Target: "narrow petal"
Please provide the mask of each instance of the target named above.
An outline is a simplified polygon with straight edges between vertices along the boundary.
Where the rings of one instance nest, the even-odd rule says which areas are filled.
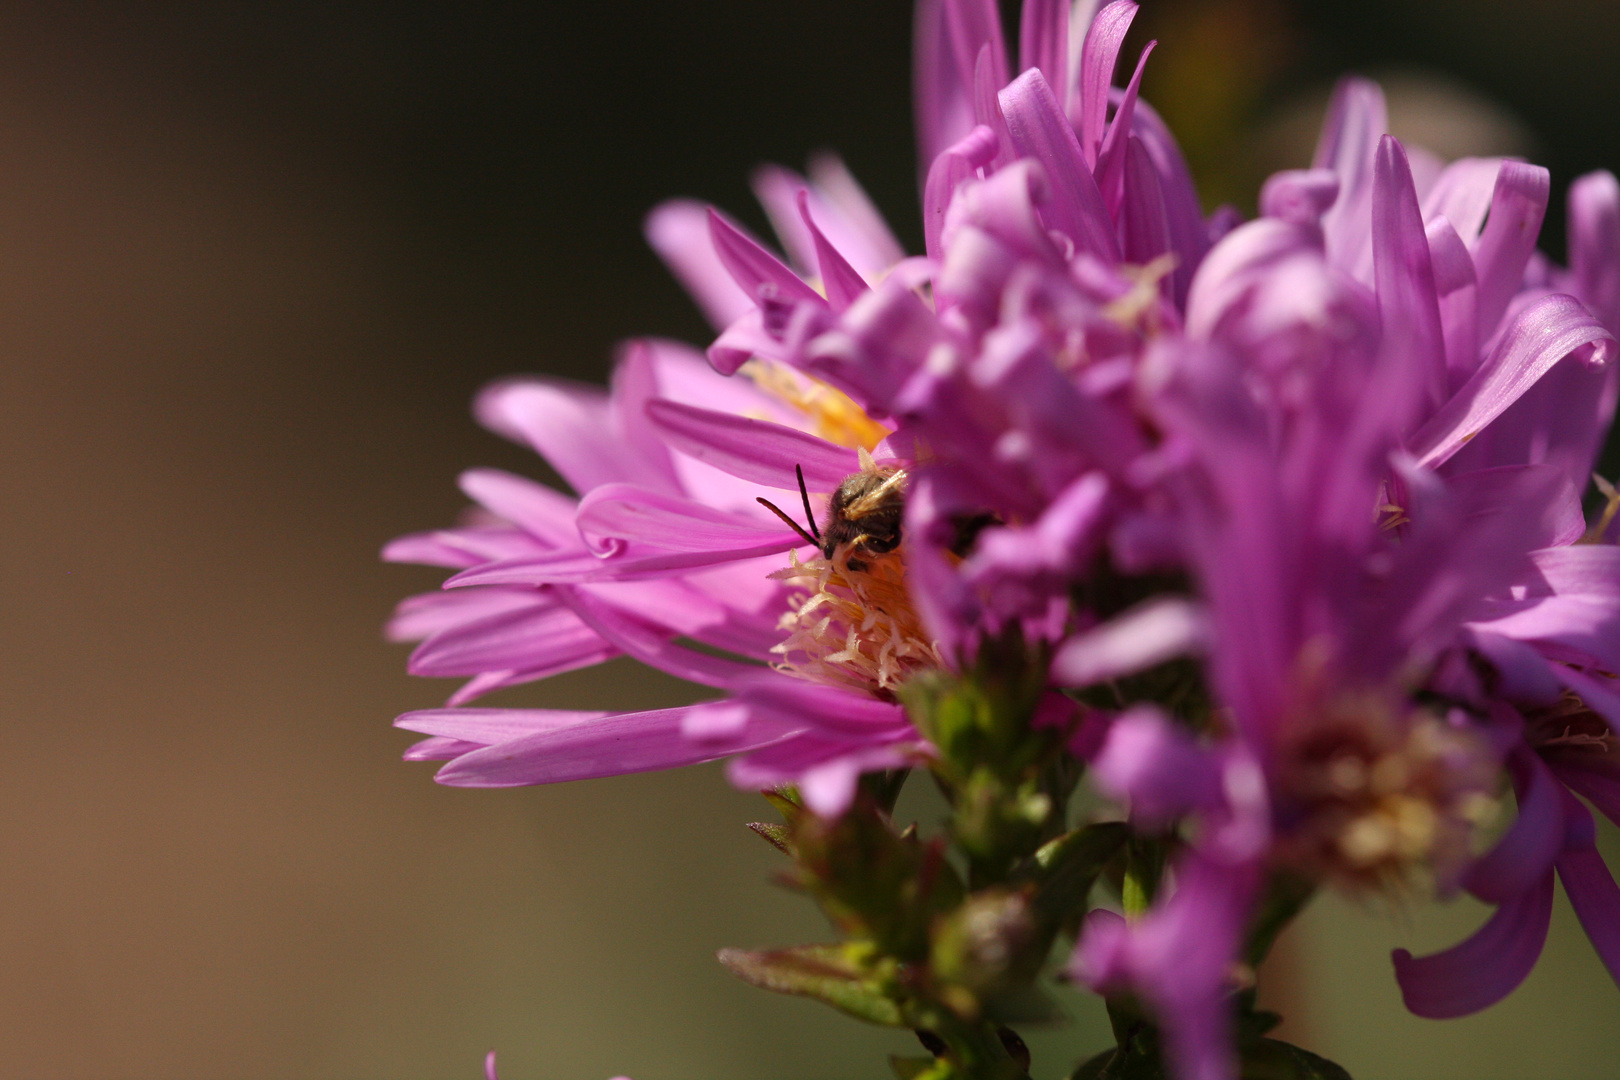
[[[797,198],[797,208],[805,227],[812,237],[814,252],[827,299],[835,311],[842,312],[861,295],[870,289],[868,283],[831,244],[811,216],[808,192],[801,190]]]
[[[1476,243],[1489,208],[1502,162],[1501,158],[1461,158],[1445,167],[1423,199],[1423,215],[1426,222],[1438,217],[1446,217],[1470,249]]]
[[[1083,687],[1137,672],[1202,648],[1207,631],[1201,609],[1187,601],[1163,598],[1147,601],[1097,627],[1070,640],[1059,651],[1052,663],[1052,677],[1059,686]]]
[[[1020,155],[1038,160],[1046,172],[1050,196],[1041,211],[1050,226],[1067,235],[1079,251],[1088,251],[1110,264],[1119,260],[1110,217],[1074,133],[1044,78],[1038,70],[1027,71],[1000,93],[1000,102],[1011,138]],[[1116,0],[1116,4],[1127,4],[1134,9],[1129,0]]]
[[[929,258],[939,262],[944,259],[944,251],[941,240],[947,211],[958,188],[994,159],[997,151],[997,138],[995,132],[985,125],[976,125],[963,139],[941,152],[934,160],[927,174],[923,199],[923,221],[925,237],[925,250]]]
[[[1612,328],[1620,327],[1620,184],[1612,173],[1601,171],[1580,177],[1571,187],[1568,198],[1569,211],[1568,246],[1572,276],[1577,293],[1599,318]]]
[[[1095,164],[1102,144],[1113,74],[1120,49],[1138,8],[1132,0],[1114,0],[1097,12],[1089,27],[1082,47],[1078,87],[1079,105],[1078,129],[1082,160],[1088,169]]]
[[[689,500],[647,491],[632,485],[614,484],[598,488],[582,499],[577,521],[580,534],[589,540],[597,551],[609,550],[615,541],[637,541],[674,551],[700,551],[721,548],[736,550],[764,546],[793,535],[779,524],[761,514],[754,520]]]
[[[793,171],[774,164],[767,164],[756,169],[751,177],[751,188],[766,213],[772,228],[791,261],[796,272],[805,277],[814,276],[817,264],[813,242],[798,208],[799,194],[808,190],[808,180]]]
[[[1219,758],[1153,707],[1138,707],[1120,716],[1112,725],[1100,752],[1092,762],[1093,773],[1103,792],[1128,802],[1132,821],[1148,829],[1163,828],[1191,811],[1216,809],[1223,793]]]
[[[1560,546],[1532,552],[1531,559],[1550,593],[1564,595],[1584,595],[1620,600],[1620,546],[1600,544]]]
[[[1311,167],[1331,169],[1340,177],[1339,198],[1322,219],[1328,252],[1334,263],[1366,281],[1371,268],[1370,224],[1375,161],[1382,136],[1389,130],[1384,96],[1377,84],[1362,78],[1342,79],[1335,91]]]
[[[811,157],[808,173],[816,190],[825,201],[831,213],[821,220],[821,228],[861,275],[870,279],[882,274],[905,258],[905,251],[870,198],[839,157],[827,152]]]
[[[406,668],[411,674],[426,677],[465,677],[496,670],[555,666],[577,657],[594,657],[603,651],[604,641],[561,604],[535,604],[525,608],[497,613],[440,631],[422,642],[412,655]]]
[[[405,730],[487,746],[538,733],[598,720],[611,715],[608,711],[462,708],[452,709],[420,710],[401,714],[393,725]]]
[[[1596,847],[1593,823],[1589,812],[1572,798],[1567,797],[1573,822],[1569,845],[1557,861],[1558,877],[1594,949],[1616,983],[1620,985],[1620,889]]]
[[[856,452],[786,426],[664,400],[654,400],[647,408],[647,417],[675,449],[731,475],[766,486],[790,490],[797,487],[795,466],[801,467],[809,489],[817,491],[834,491],[845,477],[861,469]]]
[[[1372,236],[1375,286],[1385,346],[1400,349],[1411,378],[1421,386],[1432,410],[1447,398],[1448,383],[1444,343],[1428,238],[1423,224],[1405,150],[1396,139],[1387,135],[1379,145],[1374,175]]]
[[[1107,207],[1117,215],[1124,196],[1126,154],[1132,131],[1134,112],[1146,63],[1157,44],[1156,40],[1147,43],[1139,57],[1138,63],[1121,98],[1114,118],[1110,124],[1096,162],[1095,179]]]
[[[1463,879],[1463,886],[1477,898],[1490,903],[1504,903],[1533,887],[1546,876],[1563,846],[1565,818],[1559,784],[1549,768],[1526,746],[1520,743],[1507,762],[1513,776],[1518,808],[1515,820],[1491,851],[1474,863]]]
[[[1541,750],[1559,780],[1572,791],[1586,799],[1616,825],[1620,825],[1620,756],[1612,753],[1594,754],[1586,747],[1563,748],[1550,747]]]
[[[451,786],[496,788],[563,782],[671,768],[709,761],[751,748],[755,744],[699,742],[684,737],[680,723],[688,707],[611,715],[517,738],[462,756],[440,770],[435,780]]]
[[[723,688],[764,671],[760,666],[705,654],[673,643],[667,635],[653,631],[593,597],[570,590],[564,593],[565,600],[580,618],[603,638],[637,660],[665,673],[701,685]]]
[[[598,388],[556,379],[516,379],[494,384],[480,393],[473,409],[480,422],[495,432],[529,446],[542,455],[573,489],[581,494],[601,484],[618,481],[638,483],[655,488],[668,488],[670,481],[654,464],[642,461],[622,439],[606,394]]]
[[[1405,1005],[1415,1015],[1432,1019],[1456,1018],[1477,1012],[1508,996],[1528,975],[1542,951],[1550,923],[1553,898],[1553,874],[1549,871],[1538,883],[1502,904],[1478,932],[1453,948],[1423,957],[1413,957],[1406,949],[1394,949],[1392,957]]]
[[[1123,256],[1128,263],[1145,265],[1158,256],[1171,251],[1170,224],[1157,172],[1140,140],[1133,136],[1129,139],[1123,182],[1122,226]]]
[[[1434,467],[1444,462],[1512,404],[1556,363],[1577,350],[1590,349],[1593,363],[1607,364],[1613,356],[1616,340],[1577,300],[1565,295],[1551,295],[1533,303],[1505,328],[1495,348],[1467,383],[1408,440],[1408,448],[1422,466]]]
[[[1520,289],[1530,257],[1534,251],[1546,210],[1550,191],[1550,175],[1545,168],[1518,161],[1504,161],[1499,170],[1487,220],[1474,251],[1479,289],[1477,315],[1481,336],[1488,339],[1506,311],[1510,300]]]
[[[1050,86],[1061,92],[1068,84],[1069,19],[1072,0],[1026,0],[1022,8],[1020,30],[1019,71],[1039,67]]]
[[[644,223],[644,234],[649,244],[697,303],[715,329],[723,329],[753,307],[753,300],[738,286],[717,255],[710,237],[707,206],[690,200],[674,200],[661,204],[649,213]]]
[[[822,297],[791,269],[741,228],[711,207],[708,218],[711,236],[717,256],[741,289],[756,303],[773,300],[789,304],[798,303],[824,304]]]
[[[479,590],[438,591],[409,597],[398,605],[385,630],[387,639],[394,642],[419,641],[441,630],[489,616],[522,608],[552,603],[549,598],[539,599],[532,590],[490,588]]]

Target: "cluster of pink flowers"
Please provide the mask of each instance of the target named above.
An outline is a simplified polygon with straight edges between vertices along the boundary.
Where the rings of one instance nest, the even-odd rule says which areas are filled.
[[[478,511],[463,526],[395,540],[385,556],[455,570],[444,590],[402,603],[390,633],[417,641],[411,672],[468,679],[443,708],[405,714],[397,723],[427,736],[407,757],[443,761],[441,783],[496,787],[588,778],[728,758],[731,781],[747,789],[793,784],[816,815],[840,816],[867,772],[930,765],[939,754],[900,701],[907,681],[927,672],[967,672],[984,643],[1014,635],[1042,658],[1048,695],[1033,724],[1057,725],[1134,827],[1179,836],[1169,877],[1150,910],[1126,918],[1100,908],[1087,919],[1070,971],[1100,992],[1129,991],[1153,1009],[1178,1076],[1203,1080],[1233,1077],[1232,972],[1268,881],[1279,873],[1354,890],[1465,890],[1499,908],[1475,937],[1438,956],[1394,958],[1406,1004],[1421,1016],[1462,1016],[1510,993],[1537,960],[1559,878],[1601,958],[1620,979],[1620,891],[1595,849],[1591,807],[1620,822],[1620,496],[1588,523],[1581,500],[1615,410],[1620,291],[1620,185],[1604,172],[1571,188],[1568,269],[1535,250],[1550,191],[1546,169],[1507,159],[1440,161],[1389,136],[1379,88],[1349,79],[1335,97],[1312,167],[1271,177],[1255,220],[1204,212],[1174,139],[1137,92],[1150,44],[1122,90],[1112,83],[1136,4],[1025,0],[1015,71],[991,0],[919,0],[916,83],[926,254],[908,258],[854,180],[835,159],[755,177],[785,259],[717,210],[677,201],[652,212],[647,236],[719,330],[706,354],[663,340],[628,344],[607,391],[547,378],[514,379],[485,390],[475,409],[484,425],[539,452],[576,494],[489,469],[461,478]],[[717,691],[700,705],[632,713],[474,708],[480,695],[624,655]],[[1197,715],[1119,687],[1191,659],[1210,699]],[[1510,786],[1518,812],[1489,851],[1479,838]]]

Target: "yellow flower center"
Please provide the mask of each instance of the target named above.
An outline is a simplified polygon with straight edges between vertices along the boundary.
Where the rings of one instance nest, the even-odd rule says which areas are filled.
[[[741,370],[761,389],[803,413],[811,423],[814,434],[837,445],[853,449],[872,450],[891,433],[889,428],[872,419],[852,398],[826,383],[781,364],[768,362],[756,358],[744,364]]]

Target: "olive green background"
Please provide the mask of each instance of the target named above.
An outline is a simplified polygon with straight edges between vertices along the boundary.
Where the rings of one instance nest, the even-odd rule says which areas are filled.
[[[453,476],[474,463],[545,473],[467,419],[468,398],[488,378],[535,369],[600,380],[615,340],[641,332],[700,339],[705,329],[639,241],[639,218],[659,197],[695,194],[760,221],[746,200],[751,165],[837,146],[916,248],[904,4],[891,0],[808,3],[56,3],[0,4],[0,698],[10,767],[0,786],[0,1075],[33,1080],[476,1078],[484,1050],[499,1046],[505,1079],[769,1080],[886,1076],[881,1056],[911,1041],[733,983],[710,959],[715,948],[813,941],[825,931],[803,901],[768,884],[777,856],[740,826],[763,810],[711,767],[544,789],[480,792],[436,788],[429,767],[401,765],[394,713],[439,703],[449,686],[409,678],[378,630],[396,598],[435,585],[436,573],[377,564],[375,550],[392,535],[451,521],[461,504]],[[1446,88],[1476,114],[1464,149],[1532,148],[1562,187],[1579,169],[1620,166],[1620,26],[1613,3],[1317,3],[1163,0],[1142,19],[1160,40],[1148,93],[1186,131],[1195,166],[1217,196],[1242,199],[1265,167],[1299,162],[1313,100],[1348,65]],[[1484,917],[1475,905],[1390,911],[1330,900],[1312,910],[1267,978],[1295,1038],[1367,1078],[1470,1080],[1620,1076],[1620,997],[1561,903],[1544,960],[1516,997],[1474,1019],[1436,1025],[1403,1014],[1388,969],[1390,946],[1440,947]],[[693,691],[619,663],[504,696],[508,703],[627,707],[690,699]],[[1038,1077],[1049,1078],[1104,1038],[1096,1001],[1072,995],[1073,1027],[1030,1035]],[[1396,123],[1436,131],[1435,96],[1416,93]]]

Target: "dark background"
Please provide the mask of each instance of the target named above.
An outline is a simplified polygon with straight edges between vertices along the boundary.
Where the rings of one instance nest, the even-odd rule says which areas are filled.
[[[470,464],[544,470],[467,419],[468,398],[487,379],[525,369],[603,378],[614,341],[647,332],[701,341],[707,329],[640,240],[641,215],[670,194],[709,198],[763,227],[746,188],[752,165],[838,148],[912,249],[918,248],[909,99],[909,6],[896,1],[663,3],[0,3],[0,684],[12,767],[0,787],[0,1075],[28,1078],[477,1077],[483,1050],[501,1046],[505,1078],[635,1076],[640,1079],[885,1076],[882,1057],[908,1040],[733,984],[709,959],[717,946],[787,944],[826,933],[802,902],[767,885],[774,856],[739,826],[761,811],[710,768],[547,789],[476,793],[435,788],[426,767],[400,765],[393,713],[439,702],[449,687],[410,679],[377,630],[396,598],[437,583],[435,573],[377,565],[374,552],[391,535],[449,522],[462,504],[453,477]],[[1305,160],[1323,93],[1344,69],[1391,76],[1397,132],[1436,132],[1450,153],[1519,150],[1553,167],[1556,192],[1582,170],[1620,166],[1620,5],[1583,2],[1168,0],[1149,4],[1134,39],[1160,38],[1146,92],[1180,131],[1211,200],[1249,200],[1265,170]],[[1544,962],[1515,999],[1473,1020],[1437,1026],[1404,1016],[1387,969],[1389,946],[1437,947],[1478,923],[1480,908],[1386,910],[1330,900],[1310,915],[1272,979],[1300,1040],[1367,1077],[1610,1077],[1620,1052],[1620,997],[1561,906]],[[503,699],[607,708],[674,700],[692,691],[618,664]],[[1104,1040],[1095,1003],[1074,997],[1075,1027],[1032,1037],[1041,1077]]]

